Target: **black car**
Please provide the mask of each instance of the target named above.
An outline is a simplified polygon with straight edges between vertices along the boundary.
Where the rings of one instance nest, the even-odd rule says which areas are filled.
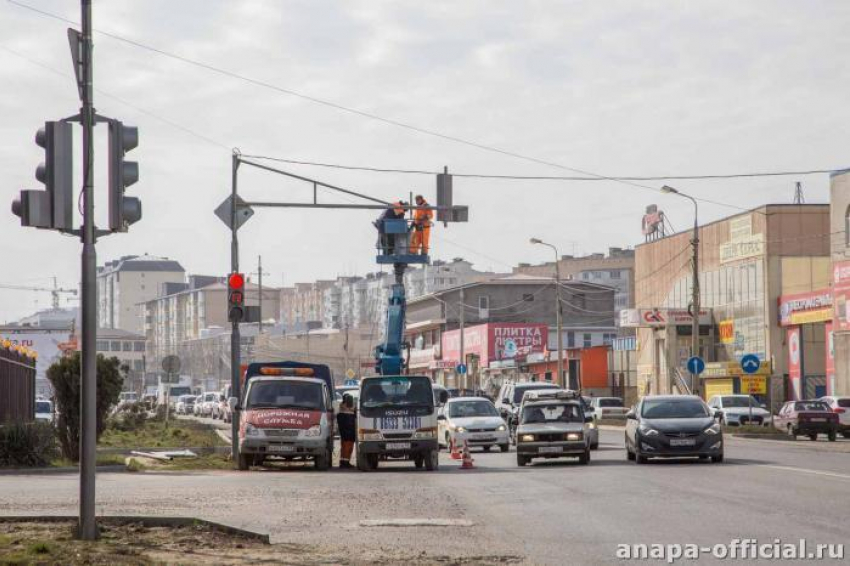
[[[714,463],[723,462],[724,453],[722,429],[715,421],[708,407],[702,399],[696,396],[682,396],[666,395],[643,397],[626,416],[625,446],[628,460],[634,460],[640,464],[646,463],[649,458],[658,457],[674,458],[687,457],[711,458]]]

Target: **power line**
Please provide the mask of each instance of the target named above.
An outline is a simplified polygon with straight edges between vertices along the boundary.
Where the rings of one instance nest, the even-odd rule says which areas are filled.
[[[659,189],[629,180],[599,174],[573,167],[473,141],[399,121],[306,94],[245,75],[160,49],[104,30],[94,29],[97,33],[124,43],[225,76],[324,106],[429,136],[534,163],[569,171],[601,180],[608,180],[656,193]],[[76,24],[74,21],[54,13],[43,10],[16,0],[6,0],[11,4],[38,14],[67,23]],[[710,204],[742,210],[748,210],[740,206],[694,197],[696,200]]]

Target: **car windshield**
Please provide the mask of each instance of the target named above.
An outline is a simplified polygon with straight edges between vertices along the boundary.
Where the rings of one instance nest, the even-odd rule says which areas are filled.
[[[540,384],[538,385],[533,385],[521,387],[516,387],[514,393],[514,398],[513,402],[516,404],[520,403],[525,393],[529,391],[548,389],[560,389],[557,386],[549,384]]]
[[[178,397],[182,395],[189,394],[191,393],[191,387],[187,386],[174,386],[176,387],[171,387],[170,392],[170,397]]]
[[[194,401],[194,396],[188,395],[184,395],[179,398],[179,401],[185,403],[190,403]]]
[[[250,384],[246,405],[246,409],[269,408],[283,408],[313,410],[325,410],[324,398],[321,384],[312,382],[289,380],[273,380],[271,381],[255,381]]]
[[[724,408],[738,408],[759,407],[758,402],[753,398],[749,396],[724,396],[722,399],[722,404]]]
[[[537,404],[525,407],[523,410],[521,424],[565,422],[574,423],[584,423],[584,417],[580,406],[576,403],[553,403],[549,404]]]
[[[642,412],[642,417],[649,419],[670,419],[693,418],[702,418],[710,416],[707,409],[702,401],[694,399],[647,399],[643,401]]]
[[[393,376],[393,377],[370,379],[364,383],[360,398],[361,406],[371,408],[397,406],[417,406],[434,407],[434,402],[430,379],[426,377]]]
[[[50,402],[44,401],[37,401],[35,405],[35,413],[51,413],[52,410]]]
[[[452,418],[477,417],[486,416],[498,416],[498,413],[491,402],[484,400],[472,400],[468,401],[460,401],[449,403],[449,416]]]
[[[599,407],[624,407],[622,399],[616,398],[601,398],[598,403]]]
[[[795,402],[795,409],[797,412],[806,411],[830,411],[829,407],[825,403],[821,402]]]

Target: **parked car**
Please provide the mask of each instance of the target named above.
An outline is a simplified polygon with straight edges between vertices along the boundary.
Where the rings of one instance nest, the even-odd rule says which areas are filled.
[[[199,413],[200,416],[208,417],[212,417],[213,413],[213,408],[217,406],[220,394],[216,392],[207,392],[202,395],[201,406]]]
[[[839,422],[838,431],[846,438],[850,438],[850,397],[825,396],[818,399],[828,405],[834,413],[838,414]]]
[[[468,442],[469,447],[480,447],[485,451],[489,451],[491,447],[498,446],[502,452],[508,452],[510,448],[509,438],[506,424],[499,414],[492,402],[487,399],[478,397],[458,397],[448,399],[438,415],[438,440],[440,445],[449,447],[453,441],[457,445],[463,445],[464,441]]]
[[[52,423],[54,422],[53,404],[50,400],[42,399],[37,399],[35,402],[35,419],[38,421],[42,421]]]
[[[225,400],[220,405],[221,419],[226,423],[230,423],[232,419],[232,413],[229,401],[230,396],[231,397],[232,385],[226,385],[222,391],[222,394]]]
[[[213,402],[211,406],[211,418],[216,419],[222,419],[224,414],[223,406],[227,404],[227,397],[225,397],[223,391],[215,392],[216,397]]]
[[[194,409],[194,405],[196,396],[192,395],[183,395],[178,398],[175,406],[175,410],[177,414],[182,414],[184,415],[193,414]]]
[[[624,405],[623,399],[618,397],[590,397],[590,408],[596,421],[603,419],[624,419],[628,409]]]
[[[826,402],[815,400],[807,400],[803,401],[787,401],[774,419],[774,427],[785,432],[794,439],[799,435],[806,435],[813,441],[817,440],[818,434],[826,434],[831,442],[836,440],[839,426],[839,414],[834,412]]]
[[[722,428],[714,419],[706,403],[699,396],[687,395],[659,395],[643,397],[626,416],[625,445],[627,459],[644,465],[652,457],[688,457],[711,458],[712,462],[719,463],[724,460],[724,448]]]
[[[202,412],[204,395],[196,395],[193,407],[193,415],[198,416],[202,416]]]
[[[709,398],[708,405],[713,415],[722,424],[733,426],[740,426],[750,424],[761,426],[768,426],[770,421],[770,413],[763,404],[759,403],[753,396],[744,394],[735,395],[719,395]]]
[[[534,458],[550,458],[577,457],[580,464],[588,464],[590,460],[590,442],[588,434],[588,428],[593,419],[592,415],[585,413],[580,399],[574,392],[560,391],[554,395],[535,392],[526,394],[519,413],[517,432],[517,464],[521,467],[531,462]]]

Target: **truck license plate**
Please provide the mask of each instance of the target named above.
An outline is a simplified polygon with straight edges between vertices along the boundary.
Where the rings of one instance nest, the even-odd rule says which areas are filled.
[[[267,449],[270,452],[278,452],[289,453],[295,451],[295,446],[289,445],[269,445]]]
[[[389,442],[385,445],[387,450],[405,450],[411,448],[411,443],[407,442]]]
[[[695,439],[686,438],[684,439],[670,439],[670,446],[694,446],[696,442]]]
[[[539,453],[559,453],[563,452],[563,448],[561,447],[540,447],[539,449]]]

